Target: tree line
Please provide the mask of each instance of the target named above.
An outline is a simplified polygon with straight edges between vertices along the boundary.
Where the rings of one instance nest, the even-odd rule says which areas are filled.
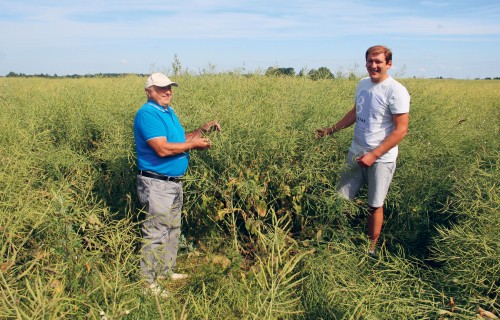
[[[308,70],[302,69],[297,75],[294,68],[269,67],[264,74],[267,76],[291,76],[308,77],[314,80],[325,79],[334,79],[335,75],[326,67],[321,67],[317,69]],[[103,78],[109,78],[122,77],[131,74],[129,73],[102,73],[79,75],[81,74],[64,75],[60,76],[56,74],[51,75],[46,73],[34,74],[17,73],[11,71],[5,77],[29,77],[52,78],[92,78],[96,77]],[[346,77],[355,79],[356,75],[351,71]],[[133,74],[139,76],[148,76],[148,74]],[[338,79],[344,77],[343,75],[337,74]],[[178,74],[181,72],[173,72]]]
[[[34,74],[30,75],[30,74],[10,72],[5,77],[24,77],[28,78],[32,77],[49,78],[101,78],[114,78],[126,76],[132,73],[106,73],[88,74],[82,75],[78,74],[66,75],[60,76],[56,74],[50,75],[45,73],[38,74]],[[148,74],[133,74],[140,76],[148,76]]]
[[[317,69],[305,70],[307,69],[301,69],[299,73],[296,75],[294,68],[269,67],[264,74],[267,76],[292,76],[307,77],[313,80],[328,79],[335,79],[336,77],[327,67],[321,67]],[[347,74],[342,74],[338,73],[337,78],[342,78],[355,79],[358,77],[354,71],[351,71]]]
[[[281,67],[270,67],[265,71],[265,76],[279,76],[292,77],[296,76],[301,77],[306,77],[315,80],[325,79],[346,78],[352,80],[358,78],[355,72],[351,71],[345,74],[341,73],[334,74],[326,67],[321,67],[317,69],[305,70],[307,69],[301,69],[299,73],[295,72],[294,68],[289,67],[285,68]],[[83,75],[79,74],[65,75],[60,76],[56,74],[50,75],[46,73],[34,74],[17,73],[11,71],[4,77],[22,77],[29,78],[33,77],[46,78],[115,78],[130,75],[134,75],[144,77],[146,77],[150,74],[124,73],[105,73],[87,74]],[[500,80],[500,77],[485,77],[484,80]],[[434,79],[447,79],[443,77],[437,77]],[[482,80],[479,78],[475,78],[475,80]]]

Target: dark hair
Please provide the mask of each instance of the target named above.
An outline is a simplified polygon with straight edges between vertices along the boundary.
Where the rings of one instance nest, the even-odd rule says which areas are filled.
[[[392,61],[392,51],[388,48],[384,46],[380,45],[376,45],[369,48],[367,50],[365,54],[365,60],[367,60],[369,54],[380,54],[380,53],[384,54],[386,61],[387,64],[390,61]]]

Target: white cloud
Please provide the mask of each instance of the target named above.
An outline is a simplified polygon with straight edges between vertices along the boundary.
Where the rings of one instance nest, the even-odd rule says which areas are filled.
[[[451,5],[449,2],[441,1],[420,1],[420,4],[424,6],[435,8],[442,8],[447,7]]]
[[[12,30],[10,39],[7,31],[2,37],[6,40],[35,38],[43,40],[50,40],[52,34],[58,34],[59,38],[71,41],[71,38],[85,39],[132,38],[187,39],[287,39],[318,38],[331,39],[341,36],[351,35],[356,36],[368,34],[393,35],[407,33],[420,36],[431,35],[483,35],[500,34],[500,23],[479,17],[473,21],[466,17],[451,17],[440,15],[433,18],[406,7],[388,7],[364,1],[310,1],[306,2],[292,1],[239,1],[187,1],[179,3],[167,3],[156,1],[121,1],[117,7],[115,1],[98,1],[94,0],[83,4],[76,2],[68,4],[40,5],[29,3],[8,7],[8,11],[25,17],[23,23],[8,21],[0,22],[0,27],[4,30]],[[421,5],[434,6],[442,2],[422,1]]]

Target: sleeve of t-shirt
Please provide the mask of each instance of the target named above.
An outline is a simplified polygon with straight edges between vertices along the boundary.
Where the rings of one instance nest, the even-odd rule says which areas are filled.
[[[393,91],[391,96],[389,100],[390,109],[392,114],[400,114],[409,113],[410,105],[410,96],[407,90],[404,86],[400,85],[393,86]]]
[[[139,130],[146,141],[159,137],[165,137],[168,135],[165,131],[165,126],[160,118],[156,114],[146,111],[138,113],[136,121],[138,122],[138,126]]]

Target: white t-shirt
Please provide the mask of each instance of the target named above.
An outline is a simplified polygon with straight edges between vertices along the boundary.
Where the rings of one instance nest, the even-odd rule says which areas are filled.
[[[380,145],[391,133],[395,127],[393,119],[393,114],[403,114],[409,112],[410,102],[410,95],[404,86],[390,76],[380,83],[373,83],[369,77],[361,79],[357,87],[355,95],[356,113],[356,121],[354,131],[354,137],[351,145],[350,150],[355,156],[360,156],[371,151]],[[376,160],[379,162],[395,162],[398,155],[398,147],[397,145]]]

